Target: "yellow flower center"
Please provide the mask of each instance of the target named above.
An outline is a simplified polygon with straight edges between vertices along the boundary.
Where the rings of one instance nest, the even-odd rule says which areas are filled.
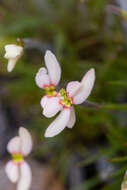
[[[50,96],[55,96],[56,94],[55,87],[53,86],[48,86],[50,87],[46,87],[45,90],[47,95]]]
[[[64,106],[69,107],[72,105],[72,98],[68,97],[66,92],[65,89],[62,88],[60,91],[61,98],[62,97],[64,98],[60,101]]]
[[[23,155],[19,153],[14,153],[12,156],[14,162],[17,163],[21,163],[23,160]]]

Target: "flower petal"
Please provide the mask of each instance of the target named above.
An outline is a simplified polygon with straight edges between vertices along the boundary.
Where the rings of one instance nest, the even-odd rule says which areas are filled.
[[[70,117],[70,109],[63,109],[61,112],[54,121],[50,124],[45,133],[45,137],[52,137],[57,135],[58,134],[66,127]]]
[[[55,56],[51,51],[47,50],[44,58],[45,59],[45,63],[48,70],[49,75],[51,80],[51,83],[55,85],[55,86],[59,83],[61,75],[61,68]]]
[[[124,175],[124,178],[121,185],[121,190],[127,190],[127,182],[126,184],[127,178],[127,170]]]
[[[50,97],[46,96],[43,96],[40,102],[40,103],[43,109],[45,106],[48,102]]]
[[[28,190],[30,187],[32,179],[32,174],[31,170],[29,166],[26,162],[23,162],[20,166],[20,178],[17,185],[17,190]]]
[[[10,59],[8,60],[8,64],[7,68],[8,72],[11,72],[14,68],[18,59],[16,58],[14,59]]]
[[[12,59],[17,57],[18,55],[18,59],[22,54],[23,50],[23,47],[15,45],[16,44],[10,44],[5,46],[5,50],[6,52],[4,57],[8,59]]]
[[[73,82],[69,82],[67,86],[67,89],[66,90],[69,95],[69,97],[70,97],[74,96],[81,86],[81,83],[77,81],[71,81]]]
[[[8,152],[12,154],[13,153],[17,153],[21,152],[21,142],[20,137],[17,136],[13,138],[8,142],[7,147]]]
[[[41,68],[40,68],[36,75],[35,80],[36,83],[39,88],[45,88],[46,84],[48,86],[50,84],[50,80],[48,74],[47,75],[47,70],[43,67]]]
[[[26,156],[27,155],[31,152],[32,148],[32,139],[30,134],[27,129],[26,129],[22,127],[20,127],[19,131],[19,135],[21,139],[21,150],[24,156],[25,155]]]
[[[71,109],[69,121],[67,125],[68,128],[72,128],[74,125],[76,121],[76,117],[74,107],[72,105],[71,108],[69,109]]]
[[[45,105],[44,109],[43,110],[43,115],[49,118],[54,116],[55,115],[62,109],[62,105],[60,104],[59,103],[59,98],[57,97],[50,97]]]
[[[6,164],[5,171],[8,177],[11,182],[16,183],[19,177],[18,165],[16,165],[12,160],[10,161]]]
[[[95,73],[94,69],[90,69],[85,75],[82,80],[81,83],[82,85],[80,89],[77,93],[73,98],[74,104],[80,104],[86,100],[90,94],[94,84],[95,78]]]

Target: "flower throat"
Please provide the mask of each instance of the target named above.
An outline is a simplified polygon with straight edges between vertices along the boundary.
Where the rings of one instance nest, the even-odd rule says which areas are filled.
[[[61,104],[67,107],[70,107],[72,104],[72,98],[68,97],[68,95],[66,91],[64,91],[66,90],[62,88],[60,91],[60,95],[62,99],[60,101]]]

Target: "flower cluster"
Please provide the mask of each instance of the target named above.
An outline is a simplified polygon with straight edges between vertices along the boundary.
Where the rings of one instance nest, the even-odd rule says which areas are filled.
[[[45,133],[45,137],[52,137],[58,135],[66,127],[71,129],[74,125],[76,121],[76,117],[75,112],[74,105],[82,104],[86,100],[90,94],[93,88],[95,80],[95,72],[93,68],[88,71],[83,77],[81,81],[72,81],[68,83],[66,89],[61,89],[57,92],[56,88],[59,83],[61,76],[61,68],[55,56],[51,51],[47,50],[44,57],[46,67],[40,68],[36,75],[35,80],[38,87],[45,90],[45,96],[41,100],[40,104],[43,109],[42,113],[45,117],[50,118],[54,116],[59,112],[60,112],[56,118],[48,127]],[[17,190],[28,190],[30,187],[32,179],[32,175],[30,167],[24,159],[32,150],[32,141],[31,136],[25,128],[21,127],[19,129],[19,135],[11,139],[8,144],[7,147],[8,152],[11,154],[12,158],[6,165],[5,170],[6,173],[11,182],[17,183]],[[17,45],[12,44],[4,46],[6,52],[4,57],[8,60],[8,64],[7,69],[10,73],[14,68],[17,62],[23,53],[23,48],[22,44]],[[127,190],[127,173],[126,171],[123,181],[121,185],[121,190]],[[121,14],[126,21],[127,11],[121,11]]]
[[[53,117],[59,112],[60,112],[54,121],[50,124],[45,133],[45,137],[52,137],[60,133],[65,127],[72,128],[76,122],[76,118],[75,114],[74,105],[81,104],[87,99],[90,94],[94,84],[95,78],[95,74],[94,69],[91,69],[85,74],[80,82],[76,81],[72,81],[68,83],[66,89],[62,89],[59,91],[56,90],[56,88],[59,83],[61,76],[61,68],[55,56],[51,51],[47,50],[44,58],[46,67],[40,68],[36,75],[35,80],[38,87],[45,90],[45,96],[41,100],[41,105],[43,109],[43,115],[49,118]],[[20,127],[19,131],[19,135],[10,140],[7,146],[7,150],[12,156],[12,160],[7,163],[5,170],[7,175],[11,182],[17,183],[17,190],[28,190],[30,186],[32,178],[31,170],[29,166],[24,159],[31,151],[32,147],[32,142],[31,137],[28,131],[24,127]],[[6,52],[4,57],[8,59],[8,72],[11,72],[15,66],[15,65],[18,60],[22,55],[24,47],[12,44],[10,45],[6,45],[5,48]]]
[[[12,160],[9,161],[6,166],[5,170],[7,175],[11,182],[16,183],[17,183],[17,190],[28,190],[30,186],[32,178],[31,171],[30,167],[24,159],[24,157],[28,155],[31,152],[32,148],[32,141],[31,137],[29,133],[25,128],[21,127],[20,126],[19,132],[19,136],[17,136],[11,139],[8,144],[7,147],[8,152],[12,155]]]
[[[56,87],[58,84],[60,80],[61,74],[61,69],[59,64],[55,56],[51,51],[47,50],[44,58],[45,62],[46,68],[44,67],[40,68],[36,75],[35,80],[38,87],[44,89],[46,94],[41,100],[41,105],[43,109],[43,115],[49,118],[55,116],[59,111],[60,113],[54,121],[50,124],[45,133],[45,137],[52,137],[60,133],[65,127],[72,128],[74,125],[76,120],[75,111],[73,105],[77,104],[81,104],[87,99],[90,94],[94,84],[95,78],[95,72],[93,68],[91,69],[85,74],[80,82],[76,81],[69,82],[67,85],[66,89],[62,89],[58,92],[56,91]]]

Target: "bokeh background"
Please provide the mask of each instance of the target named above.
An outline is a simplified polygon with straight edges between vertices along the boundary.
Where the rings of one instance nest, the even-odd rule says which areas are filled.
[[[31,165],[33,172],[33,182],[31,190],[101,190],[119,190],[122,182],[123,176],[127,168],[127,24],[120,13],[110,6],[112,5],[127,10],[127,0],[26,0],[19,1],[15,0],[1,1],[0,2],[0,190],[16,190],[15,185],[11,185],[5,174],[4,169],[5,164],[10,158],[6,150],[7,143],[17,132],[19,126],[24,126],[31,132],[34,144],[32,153],[27,160]],[[68,81],[77,80],[81,80],[85,72],[92,67],[96,69],[96,80],[94,88],[87,102],[80,106],[75,106],[76,110],[76,124],[72,130],[67,128],[60,134],[53,138],[44,138],[44,134],[45,130],[54,118],[50,119],[46,118],[42,115],[42,109],[40,105],[40,99],[44,94],[43,90],[39,89],[35,83],[35,77],[36,73],[40,67],[44,66],[44,53],[49,48],[56,56],[62,68],[62,76],[59,88],[65,86]],[[4,47],[6,44],[15,43],[18,37],[22,38],[25,43],[24,55],[18,62],[12,74],[7,72],[7,60],[4,59]]]

